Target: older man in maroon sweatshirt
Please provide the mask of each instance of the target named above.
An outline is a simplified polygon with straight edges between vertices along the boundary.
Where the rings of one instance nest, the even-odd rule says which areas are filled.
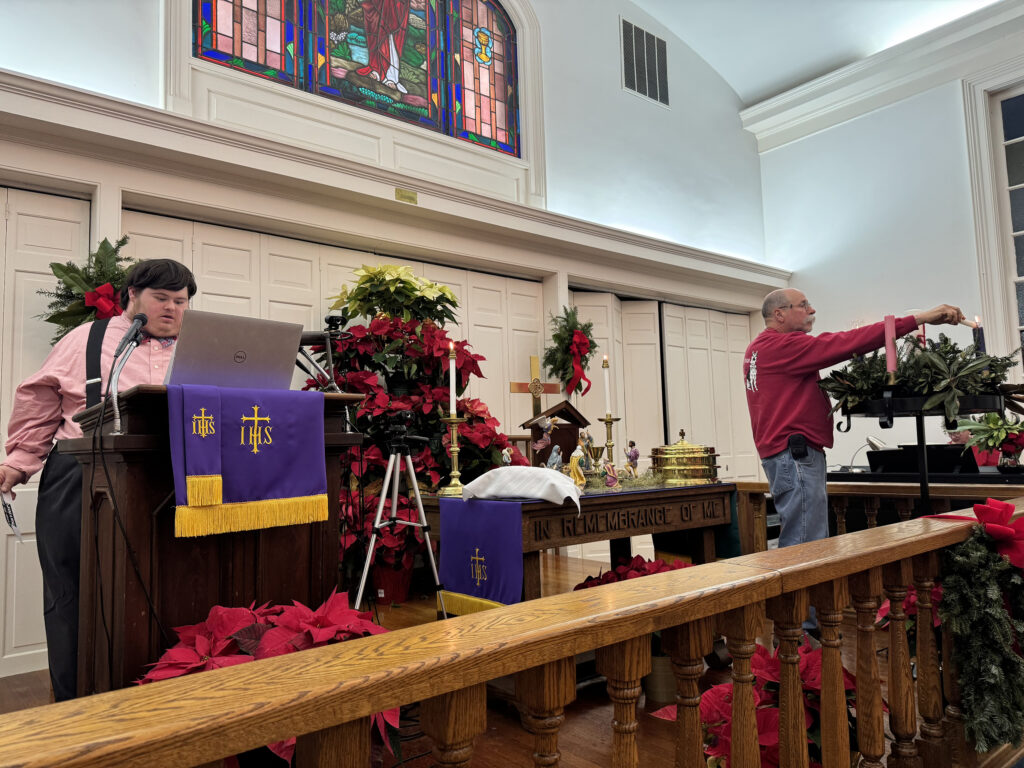
[[[773,501],[782,521],[778,546],[782,547],[828,537],[825,449],[834,445],[830,402],[819,386],[819,370],[881,347],[884,343],[884,321],[845,332],[810,335],[816,312],[802,292],[792,288],[773,291],[766,297],[762,309],[766,327],[747,348],[744,360],[744,379],[755,445],[769,480]],[[958,324],[964,317],[959,308],[942,304],[930,310],[896,320],[896,335],[903,336],[922,324]]]

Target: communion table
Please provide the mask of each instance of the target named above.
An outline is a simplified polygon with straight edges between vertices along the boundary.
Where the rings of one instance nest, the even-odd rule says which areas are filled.
[[[661,534],[682,531],[695,531],[689,551],[677,553],[689,555],[694,563],[712,562],[715,558],[714,535],[716,528],[731,524],[736,485],[729,483],[708,485],[585,494],[582,498],[580,511],[570,502],[561,505],[542,500],[522,500],[523,600],[541,598],[540,552],[544,550],[596,541],[609,541],[612,564],[631,555],[630,536]],[[439,497],[424,495],[422,499],[432,536],[440,541]]]

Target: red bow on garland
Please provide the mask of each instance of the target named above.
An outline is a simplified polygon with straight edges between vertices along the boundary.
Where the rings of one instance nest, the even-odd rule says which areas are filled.
[[[85,292],[84,297],[85,305],[97,308],[96,315],[97,319],[104,319],[118,316],[122,314],[122,308],[118,302],[114,300],[115,294],[113,286],[109,282],[100,286],[94,291],[89,291]]]
[[[1016,508],[1013,503],[988,498],[984,504],[975,504],[973,508],[978,521],[983,525],[986,532],[995,540],[997,552],[1018,568],[1024,569],[1024,517],[1011,521]],[[939,519],[972,520],[971,518],[957,515],[936,515],[928,517]]]
[[[576,329],[573,333],[573,339],[569,350],[573,360],[573,375],[566,387],[567,393],[571,395],[575,390],[581,380],[587,384],[581,394],[586,395],[591,386],[591,382],[586,376],[581,364],[581,358],[590,352],[590,342],[584,333]]]

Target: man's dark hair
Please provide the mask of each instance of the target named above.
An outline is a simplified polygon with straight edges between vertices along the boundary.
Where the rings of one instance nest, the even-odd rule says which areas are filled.
[[[123,309],[127,308],[129,300],[129,288],[135,288],[137,292],[146,288],[176,291],[184,288],[188,288],[188,297],[192,298],[197,290],[197,285],[191,271],[179,262],[169,259],[152,259],[138,262],[131,267],[127,273],[125,283],[120,292],[120,301]]]

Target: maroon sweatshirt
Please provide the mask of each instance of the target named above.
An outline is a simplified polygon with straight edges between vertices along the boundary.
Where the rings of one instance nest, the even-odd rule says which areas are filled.
[[[830,400],[819,387],[818,370],[847,360],[854,355],[867,353],[884,345],[884,322],[844,332],[825,333],[815,336],[799,331],[784,333],[767,328],[755,338],[745,352],[743,368],[747,399],[755,445],[761,458],[772,456],[786,448],[789,435],[796,433],[804,434],[810,446],[820,449],[833,447],[833,431]],[[896,337],[909,333],[917,326],[913,316],[907,316],[896,320]]]

